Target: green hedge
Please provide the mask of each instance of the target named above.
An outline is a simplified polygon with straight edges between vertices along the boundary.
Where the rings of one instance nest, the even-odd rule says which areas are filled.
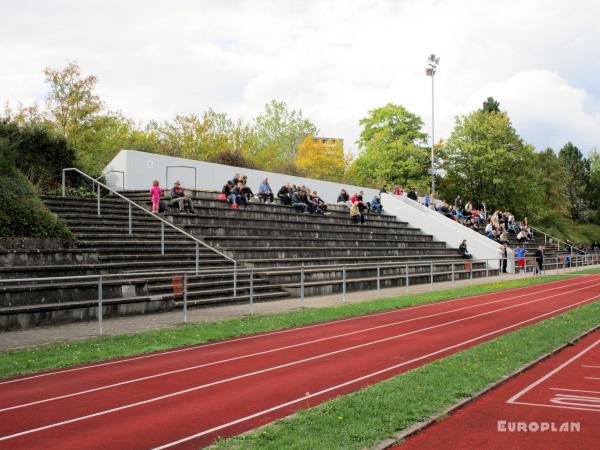
[[[74,241],[74,236],[62,221],[48,210],[39,198],[33,186],[23,174],[15,168],[4,165],[0,178],[0,237],[22,237],[62,238]]]

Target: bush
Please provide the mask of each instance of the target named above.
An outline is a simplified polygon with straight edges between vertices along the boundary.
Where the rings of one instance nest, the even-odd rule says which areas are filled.
[[[64,137],[58,135],[40,125],[31,125],[21,126],[5,119],[0,121],[0,158],[4,163],[17,168],[27,177],[32,184],[41,189],[46,190],[60,183],[62,168],[71,167],[75,164],[75,155],[73,151],[68,145]]]
[[[13,167],[7,167],[6,162],[2,163],[0,154],[0,164],[3,169],[0,176],[0,237],[15,237],[19,236],[49,238],[59,238],[71,241],[75,240],[73,235],[63,222],[49,211],[38,197],[34,187],[20,171]]]

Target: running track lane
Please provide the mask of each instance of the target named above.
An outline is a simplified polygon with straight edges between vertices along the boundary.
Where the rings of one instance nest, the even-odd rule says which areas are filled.
[[[394,449],[401,450],[450,447],[454,449],[480,448],[493,449],[523,448],[532,449],[598,449],[600,441],[600,329],[578,341],[576,345],[568,347],[493,390],[439,422],[422,431]],[[578,428],[570,424],[579,424]]]
[[[210,443],[219,436],[230,436],[282,417],[300,408],[312,406],[332,397],[384,379],[491,338],[595,300],[600,297],[600,276],[588,276],[543,285],[460,299],[339,321],[111,362],[24,377],[0,382],[0,448],[107,448],[148,448],[174,443],[182,448],[196,448]]]

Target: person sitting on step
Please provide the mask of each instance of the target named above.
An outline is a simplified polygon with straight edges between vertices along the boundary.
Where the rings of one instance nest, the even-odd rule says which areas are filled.
[[[382,210],[382,206],[380,200],[379,195],[377,195],[372,199],[371,204],[371,208],[375,213],[380,214],[381,214]]]
[[[300,191],[295,191],[292,195],[291,204],[292,208],[298,210],[302,211],[304,213],[308,213],[308,208],[307,204],[303,201]]]
[[[284,205],[291,206],[292,204],[292,192],[291,187],[289,182],[283,185],[279,190],[277,194],[277,197],[280,202]]]
[[[174,184],[170,194],[171,198],[169,202],[169,206],[177,206],[180,212],[184,212],[184,209],[187,209],[190,213],[194,214],[195,212],[192,200],[190,196],[186,195],[184,190],[181,186],[179,179]]]
[[[258,188],[258,196],[262,201],[266,203],[266,202],[273,203],[274,199],[273,191],[272,190],[267,177],[264,177]]]
[[[234,208],[237,207],[246,207],[248,203],[246,196],[244,196],[244,186],[241,181],[232,189],[230,197],[230,202]]]

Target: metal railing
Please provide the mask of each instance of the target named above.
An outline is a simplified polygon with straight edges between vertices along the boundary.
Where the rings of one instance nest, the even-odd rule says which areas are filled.
[[[125,190],[125,171],[117,170],[110,170],[108,171],[103,173],[98,177],[93,180],[97,181],[102,178],[105,178],[106,180],[106,175],[113,173],[120,173],[122,176],[122,189]]]
[[[103,188],[125,201],[128,205],[128,234],[133,235],[133,208],[137,208],[161,223],[161,255],[165,254],[165,226],[169,227],[191,240],[195,242],[195,273],[199,273],[199,252],[200,246],[204,247],[233,263],[234,269],[234,275],[233,288],[235,293],[237,286],[237,263],[234,259],[187,232],[128,198],[82,171],[76,168],[66,168],[62,170],[62,196],[66,198],[66,173],[71,171],[75,172],[93,182],[95,188],[97,185],[97,214],[101,217],[101,188]]]
[[[351,284],[361,283],[375,285],[378,299],[381,295],[382,285],[386,284],[390,287],[404,287],[407,294],[410,287],[417,284],[428,285],[431,291],[435,282],[449,282],[454,286],[456,281],[463,280],[471,282],[476,278],[504,277],[501,264],[496,268],[492,268],[490,262],[498,264],[499,260],[481,260],[453,259],[444,260],[398,263],[382,263],[308,266],[252,268],[243,268],[238,270],[235,276],[246,275],[245,288],[238,287],[237,291],[243,290],[248,299],[249,314],[253,314],[256,297],[256,283],[261,275],[266,278],[273,275],[292,274],[297,276],[298,281],[283,282],[278,284],[269,283],[268,288],[280,288],[289,292],[296,290],[300,306],[304,308],[307,288],[317,285],[330,286],[338,286],[342,303],[346,303],[348,288]],[[160,277],[173,280],[173,293],[163,295],[162,300],[182,300],[182,323],[188,323],[189,296],[195,292],[190,292],[189,283],[195,272],[191,271],[162,271],[156,272],[110,274],[0,280],[0,287],[4,288],[24,283],[43,282],[56,282],[59,289],[67,281],[89,282],[90,287],[97,286],[97,299],[92,301],[96,304],[99,335],[104,333],[103,311],[112,301],[122,299],[106,297],[106,287],[123,282],[131,283],[135,282],[146,283],[150,281],[143,276],[158,275],[153,281],[160,281]],[[517,267],[517,272],[523,276],[541,274],[545,271],[553,270],[557,273],[568,273],[587,266],[600,265],[600,255],[587,255],[546,257],[541,269],[534,258],[524,258],[525,264]],[[328,280],[306,281],[306,275],[312,273],[322,274],[340,272]],[[209,274],[220,274],[233,275],[230,269],[210,269],[203,272],[203,276]],[[241,299],[235,290],[231,300]],[[8,307],[2,314],[12,314]],[[89,308],[90,301],[81,307]],[[370,271],[370,275],[365,275],[365,271]],[[351,275],[359,271],[357,276]]]
[[[544,243],[547,244],[549,239],[552,241],[550,243],[557,242],[557,250],[560,251],[560,244],[562,243],[565,249],[569,248],[572,254],[574,250],[583,255],[588,254],[583,250],[579,249],[571,244],[569,244],[551,235],[550,235],[543,231],[534,227],[530,226],[530,228],[536,232],[544,235]]]

